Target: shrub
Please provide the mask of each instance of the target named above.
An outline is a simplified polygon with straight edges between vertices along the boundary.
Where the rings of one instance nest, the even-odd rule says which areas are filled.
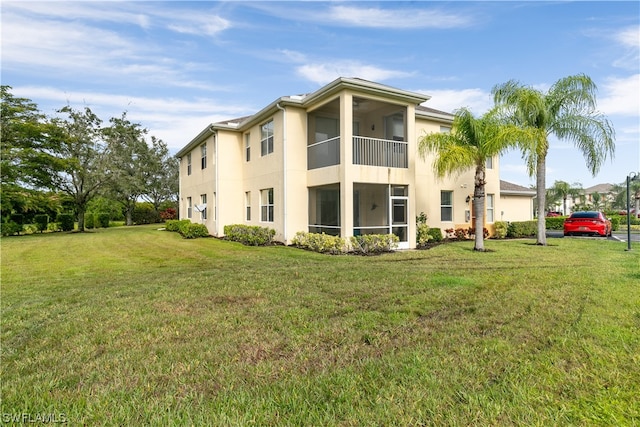
[[[430,241],[439,242],[443,241],[443,237],[442,230],[439,228],[429,228],[428,233],[430,237]]]
[[[296,233],[296,234],[291,243],[297,247],[298,247],[321,253],[338,254],[342,254],[347,252],[346,240],[338,236],[334,236],[323,233],[310,233],[301,231]]]
[[[39,214],[34,216],[34,220],[37,230],[41,233],[46,230],[47,230],[49,221],[49,216],[45,214]]]
[[[263,246],[271,244],[275,235],[275,230],[267,227],[251,226],[240,224],[224,225],[224,231],[225,239],[238,242],[248,246]]]
[[[188,219],[184,219],[182,220],[170,220],[166,221],[165,225],[165,229],[168,231],[175,232],[179,232],[181,225],[192,222]]]
[[[208,237],[209,233],[207,227],[203,224],[193,223],[185,223],[180,226],[180,231],[179,231],[183,238],[189,239],[193,239],[201,237]]]
[[[475,236],[475,228],[473,227],[471,227],[466,230],[466,236],[469,238],[471,238]],[[489,237],[490,233],[488,229],[487,228],[483,228],[483,238],[485,239]]]
[[[495,233],[494,238],[497,239],[502,239],[506,238],[507,234],[508,225],[506,222],[502,221],[496,221],[494,224]]]
[[[370,254],[376,254],[386,252],[391,252],[397,248],[399,240],[398,236],[391,234],[365,234],[367,235],[353,236],[349,239],[354,252],[367,255]]]
[[[161,222],[160,214],[157,212],[152,204],[147,202],[137,202],[132,213],[132,220],[134,224],[148,224],[157,223]]]
[[[1,235],[4,236],[8,236],[16,234],[20,234],[24,229],[23,225],[12,221],[8,221],[10,222],[3,222],[1,225]]]
[[[416,243],[418,248],[426,246],[431,237],[429,233],[429,227],[426,222],[428,217],[422,211],[416,218]]]
[[[537,233],[537,221],[534,220],[530,221],[513,222],[509,223],[507,230],[507,237],[514,238],[534,237]]]
[[[562,216],[557,216],[559,217],[546,217],[545,219],[546,225],[546,229],[553,230],[563,230],[564,226],[564,221],[566,217]]]
[[[70,231],[74,230],[74,221],[75,223],[74,216],[71,214],[66,213],[62,214],[58,214],[57,218],[57,222],[58,222],[62,231]]]
[[[91,229],[95,228],[95,215],[92,211],[91,213],[85,213],[84,218],[84,227],[87,229]]]
[[[459,240],[465,240],[469,238],[469,228],[460,228],[452,229],[454,228],[450,228],[445,230],[448,239]]]
[[[165,221],[170,220],[175,220],[177,217],[177,212],[175,208],[168,208],[165,210],[160,212],[160,218]]]
[[[109,227],[110,219],[110,214],[106,212],[102,212],[97,214],[96,223],[96,227],[107,228]]]
[[[11,222],[21,225],[25,224],[24,223],[24,216],[23,214],[19,214],[15,213],[17,214],[11,214],[9,223],[10,222]]]

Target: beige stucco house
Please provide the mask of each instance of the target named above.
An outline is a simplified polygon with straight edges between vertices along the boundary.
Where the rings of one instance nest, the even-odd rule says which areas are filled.
[[[421,106],[429,96],[355,78],[339,78],[310,95],[281,97],[252,116],[212,124],[203,130],[176,154],[180,161],[180,217],[204,223],[213,236],[223,236],[225,224],[242,224],[264,226],[275,229],[277,240],[289,243],[298,231],[321,232],[345,237],[368,233],[394,233],[400,237],[400,248],[416,247],[416,216],[423,212],[427,215],[429,226],[445,229],[472,226],[473,171],[438,181],[432,172],[432,158],[423,159],[418,155],[417,140],[426,133],[449,131],[454,115]],[[498,163],[497,157],[488,162],[486,193],[486,222],[489,229],[495,220],[510,220],[497,214],[512,210],[502,205]]]

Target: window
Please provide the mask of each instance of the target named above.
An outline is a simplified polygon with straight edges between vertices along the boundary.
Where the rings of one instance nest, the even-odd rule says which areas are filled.
[[[261,222],[274,222],[274,207],[273,192],[273,188],[261,190]]]
[[[207,157],[206,159],[207,153],[207,149],[206,144],[203,144],[201,147],[201,169],[205,169],[207,165]]]
[[[187,175],[191,175],[192,165],[192,157],[191,153],[188,153],[187,156]]]
[[[273,130],[274,126],[273,124],[273,120],[261,125],[261,155],[264,156],[269,154],[274,151],[274,141]]]
[[[200,205],[201,211],[201,218],[202,220],[206,220],[207,218],[207,195],[205,194],[203,194],[200,196],[201,200],[201,207]]]
[[[245,192],[245,217],[246,221],[251,221],[251,193],[249,192]]]
[[[248,163],[250,160],[250,134],[248,133],[246,134],[245,135],[245,159]]]
[[[486,199],[486,214],[487,222],[489,223],[493,223],[494,221],[494,194],[487,194]]]
[[[447,126],[440,126],[440,132],[443,133],[450,133],[451,131],[451,127]]]
[[[453,218],[452,211],[453,207],[452,205],[453,195],[453,191],[441,191],[441,221],[452,221],[452,216]]]
[[[187,197],[187,218],[191,219],[192,217],[192,201],[191,197]]]
[[[485,165],[486,169],[493,169],[493,158],[491,157],[487,157],[486,160]]]

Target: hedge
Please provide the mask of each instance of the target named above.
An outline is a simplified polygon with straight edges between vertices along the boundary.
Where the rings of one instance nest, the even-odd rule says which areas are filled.
[[[267,227],[252,226],[241,224],[232,224],[230,225],[224,225],[224,231],[225,239],[241,243],[248,246],[263,246],[271,244],[275,235],[275,230]]]
[[[58,214],[57,217],[57,221],[59,224],[62,231],[72,231],[74,230],[74,226],[75,220],[73,214],[64,213],[62,214]]]
[[[537,221],[533,220],[532,221],[510,222],[507,229],[507,237],[513,238],[517,238],[534,237],[537,235]]]
[[[345,239],[338,236],[334,236],[323,233],[319,233],[297,232],[291,243],[297,247],[321,253],[338,254],[343,254],[349,251]]]
[[[376,254],[386,252],[391,252],[397,248],[399,240],[399,237],[393,234],[366,234],[368,235],[351,236],[350,241],[353,252],[367,255],[370,254]]]
[[[34,222],[38,231],[41,233],[46,230],[48,229],[49,217],[48,215],[44,214],[39,214],[34,216]]]
[[[183,238],[189,239],[193,239],[201,237],[208,237],[209,233],[207,227],[203,224],[193,223],[185,223],[181,224],[179,232]]]

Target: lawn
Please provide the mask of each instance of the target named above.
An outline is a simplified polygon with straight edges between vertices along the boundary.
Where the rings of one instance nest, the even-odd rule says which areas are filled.
[[[405,251],[379,256],[327,256],[281,246],[258,248],[212,239],[187,240],[153,226],[102,229],[87,233],[30,235],[2,239],[1,340],[2,422],[23,417],[34,420],[56,417],[73,425],[353,426],[370,425],[640,425],[640,244],[625,252],[626,243],[590,238],[550,239],[547,247],[535,246],[533,240],[486,241],[487,253],[472,252],[473,242],[457,242],[422,251]]]

